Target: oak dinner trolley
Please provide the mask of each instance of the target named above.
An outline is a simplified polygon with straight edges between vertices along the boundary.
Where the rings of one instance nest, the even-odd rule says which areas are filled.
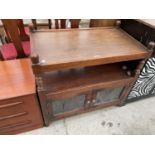
[[[147,46],[147,47],[143,45],[123,30],[120,27],[121,22],[117,21],[115,27],[94,28],[82,29],[49,30],[31,30],[30,37],[31,49],[32,53],[31,57],[33,69],[36,79],[38,95],[44,119],[45,125],[48,126],[50,122],[59,119],[81,113],[114,105],[123,105],[130,91],[138,77],[145,62],[153,53],[154,43],[150,41]]]

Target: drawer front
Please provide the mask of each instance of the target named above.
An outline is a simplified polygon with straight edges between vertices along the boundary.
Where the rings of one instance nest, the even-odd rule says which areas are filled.
[[[15,98],[6,100],[0,101],[0,134],[4,134],[12,130],[17,130],[22,128],[31,126],[37,124],[42,124],[42,119],[40,111],[35,95],[27,95],[29,96]]]
[[[25,109],[26,111],[25,100],[22,98],[15,98],[17,99],[12,99],[3,101],[1,102],[0,100],[0,119],[1,121],[1,117],[14,114],[16,113],[23,112]]]

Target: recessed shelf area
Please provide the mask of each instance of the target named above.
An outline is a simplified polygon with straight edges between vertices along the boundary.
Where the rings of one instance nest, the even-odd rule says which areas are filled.
[[[115,64],[102,65],[90,67],[85,67],[72,69],[68,69],[55,71],[47,72],[43,74],[42,75],[43,86],[47,93],[47,96],[53,97],[53,99],[61,98],[61,94],[63,99],[63,95],[68,94],[72,95],[71,96],[75,93],[76,94],[79,92],[85,92],[106,87],[111,87],[114,85],[124,85],[131,82],[132,81],[134,77],[128,75],[126,71],[122,69],[122,63],[113,63]]]

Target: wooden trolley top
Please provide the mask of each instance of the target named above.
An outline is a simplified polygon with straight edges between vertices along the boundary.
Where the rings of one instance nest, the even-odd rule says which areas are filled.
[[[46,71],[61,69],[66,68],[73,68],[78,67],[91,66],[101,64],[106,64],[111,63],[131,60],[142,59],[148,57],[149,52],[147,50],[144,46],[121,29],[112,27],[108,27],[104,28],[100,28],[80,29],[55,30],[48,30],[36,31],[30,34],[31,47],[32,53],[38,54],[41,64],[33,66],[35,72],[38,73]]]

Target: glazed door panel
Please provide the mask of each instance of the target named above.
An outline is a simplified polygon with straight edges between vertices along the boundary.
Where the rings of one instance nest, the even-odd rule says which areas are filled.
[[[57,100],[53,101],[51,100],[47,102],[51,102],[50,104],[52,105],[52,109],[54,117],[56,115],[58,115],[68,112],[79,109],[82,109],[84,107],[85,95],[79,95],[81,96],[76,96],[62,100]]]
[[[95,101],[94,105],[99,105],[104,104],[115,101],[119,100],[121,93],[122,92],[124,87],[116,87],[118,88],[104,89],[97,91],[96,96],[96,103]]]
[[[124,89],[124,86],[118,86],[120,87],[109,88],[105,88],[98,90],[94,90],[90,92],[75,96],[63,99],[54,100],[50,99],[48,99],[49,111],[50,117],[53,118],[63,116],[65,115],[66,116],[70,115],[73,112],[77,112],[81,110],[84,110],[98,106],[103,105],[103,106],[110,103],[119,102],[120,98],[121,95]]]

